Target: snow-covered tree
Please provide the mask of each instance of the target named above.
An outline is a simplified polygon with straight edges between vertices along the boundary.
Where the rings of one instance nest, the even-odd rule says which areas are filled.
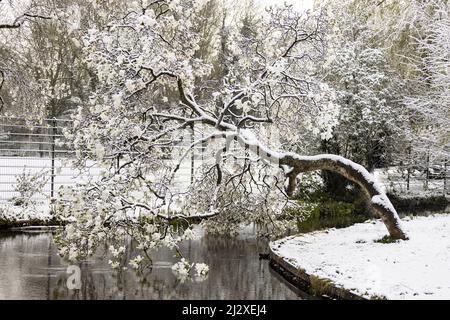
[[[331,21],[332,27],[330,34],[330,49],[324,69],[326,79],[331,87],[337,90],[339,109],[337,124],[333,131],[333,137],[323,142],[323,146],[326,151],[342,155],[364,165],[370,170],[390,162],[391,158],[398,150],[398,145],[402,143],[403,125],[409,121],[401,100],[404,87],[402,79],[390,65],[387,50],[382,47],[384,40],[378,24],[380,20],[373,16],[378,4],[365,1],[352,0],[338,3],[332,1],[330,9],[333,13]]]
[[[35,120],[45,117],[60,117],[70,111],[76,103],[80,104],[88,98],[91,87],[95,87],[95,76],[89,73],[81,58],[81,31],[106,22],[102,19],[108,14],[113,14],[113,8],[125,7],[124,1],[116,0],[107,1],[63,0],[57,2],[50,0],[43,0],[23,1],[13,0],[0,3],[1,12],[0,23],[11,27],[0,29],[0,94],[3,104],[3,114],[25,117],[31,120]],[[106,6],[100,11],[95,9],[102,4]]]
[[[101,179],[81,188],[67,188],[62,191],[58,207],[59,213],[71,222],[60,238],[63,253],[74,260],[92,252],[105,239],[115,242],[110,251],[116,259],[110,263],[118,267],[125,237],[131,235],[144,251],[164,245],[176,249],[178,242],[193,235],[189,223],[198,219],[207,219],[210,228],[226,229],[227,225],[252,222],[264,223],[272,233],[281,230],[286,223],[279,218],[284,208],[292,204],[289,199],[295,190],[299,173],[317,170],[328,170],[336,172],[359,185],[367,196],[371,207],[384,222],[392,238],[406,239],[397,214],[381,187],[364,167],[342,157],[329,154],[306,156],[295,153],[293,149],[280,151],[285,146],[293,146],[303,130],[313,125],[311,115],[317,115],[336,106],[334,91],[315,77],[314,62],[324,56],[326,23],[323,11],[302,14],[288,6],[271,8],[255,33],[248,36],[233,35],[227,45],[235,60],[221,79],[214,79],[213,64],[197,55],[203,39],[196,22],[208,1],[178,0],[133,1],[125,13],[113,15],[103,28],[89,29],[83,40],[87,64],[98,74],[97,91],[91,95],[89,108],[80,108],[74,119],[74,128],[66,134],[77,151],[77,161],[82,167],[87,159],[96,160],[107,169]],[[184,160],[201,146],[206,146],[201,167],[196,170],[194,181],[185,189],[175,185],[175,178]],[[196,89],[200,78],[205,85],[210,81],[220,84],[214,92],[200,95]],[[184,260],[176,269],[190,270],[193,266]]]
[[[432,1],[420,3],[416,9],[416,16],[420,17],[424,24],[423,31],[411,40],[417,44],[418,50],[410,59],[409,67],[415,71],[414,76],[411,80],[414,89],[405,100],[408,108],[414,112],[420,137],[416,143],[418,149],[426,152],[436,158],[448,158],[450,154],[450,77],[450,46],[449,42],[450,28],[450,3],[446,1]]]
[[[17,63],[18,57],[14,47],[10,46],[11,42],[17,44],[16,38],[19,33],[19,28],[23,28],[24,25],[45,20],[49,20],[52,18],[47,14],[49,8],[38,1],[31,0],[29,1],[1,1],[0,4],[0,111],[4,111],[5,104],[9,105],[12,100],[16,101],[20,104],[27,106],[29,110],[33,109],[37,109],[41,99],[36,99],[34,104],[31,99],[27,99],[23,97],[37,97],[40,90],[39,86],[33,83],[29,83],[26,79],[30,72],[19,63]],[[18,95],[18,91],[22,91],[23,95]]]
[[[46,13],[48,9],[48,2],[45,2],[37,0],[33,0],[21,1],[12,0],[10,1],[0,1],[0,29],[14,29],[19,28],[26,22],[33,22],[37,20],[44,19],[52,19]]]

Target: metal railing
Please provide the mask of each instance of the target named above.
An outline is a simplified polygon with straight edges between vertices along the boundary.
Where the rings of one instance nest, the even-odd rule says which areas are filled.
[[[72,121],[68,119],[45,119],[37,123],[31,123],[27,120],[22,118],[1,116],[0,121],[0,202],[10,201],[24,195],[24,176],[37,176],[41,185],[42,189],[32,195],[33,200],[44,201],[55,197],[55,193],[60,186],[74,184],[100,174],[100,170],[94,167],[87,174],[76,171],[67,162],[75,152],[68,149],[64,142],[63,129],[71,125]],[[60,140],[62,144],[56,142]]]
[[[38,123],[31,123],[25,119],[0,116],[0,202],[12,201],[22,196],[21,189],[24,175],[39,176],[43,184],[42,190],[33,195],[33,200],[42,201],[48,201],[56,196],[59,187],[66,185],[72,185],[85,183],[100,176],[102,169],[93,161],[88,162],[85,170],[81,171],[72,167],[69,161],[75,157],[75,150],[71,150],[65,141],[63,129],[72,126],[72,120],[66,119],[45,119]],[[184,189],[192,182],[195,169],[199,167],[201,163],[197,154],[187,158],[181,166],[174,183],[175,189]],[[174,157],[168,157],[167,161],[174,161]]]

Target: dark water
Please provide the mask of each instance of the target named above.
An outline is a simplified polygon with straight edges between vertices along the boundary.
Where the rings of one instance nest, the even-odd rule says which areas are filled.
[[[200,283],[190,280],[179,282],[170,268],[174,260],[172,252],[161,250],[154,255],[154,267],[140,275],[131,270],[127,270],[120,273],[113,271],[107,264],[108,258],[99,254],[81,265],[82,286],[80,290],[69,290],[66,285],[68,276],[66,272],[68,264],[59,257],[50,232],[2,232],[0,236],[0,299],[297,299],[306,298],[306,295],[292,287],[274,271],[269,266],[267,260],[259,260],[258,251],[261,251],[260,246],[254,237],[248,234],[233,238],[206,236],[199,240],[193,240],[183,243],[181,250],[191,261],[206,262],[210,267],[209,277]],[[133,258],[135,253],[127,252]]]

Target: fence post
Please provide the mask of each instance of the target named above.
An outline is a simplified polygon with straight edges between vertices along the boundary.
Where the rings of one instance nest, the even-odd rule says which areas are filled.
[[[447,193],[447,158],[445,158],[444,161],[444,188],[443,192],[444,190],[444,195],[448,194]]]
[[[191,164],[190,181],[191,185],[192,185],[194,181],[195,165],[195,151],[196,147],[193,147],[191,154]],[[195,136],[194,138],[195,133],[194,128],[194,124],[192,124],[191,129],[191,145],[193,145],[195,141]]]
[[[425,190],[428,190],[429,185],[430,171],[430,154],[428,149],[427,153],[426,166],[426,177]]]
[[[55,137],[57,133],[56,126],[56,119],[54,118],[50,122],[52,127],[51,142],[52,140],[51,148],[51,199],[54,199],[54,188],[55,168]]]
[[[408,153],[407,170],[407,189],[409,192],[410,188],[410,181],[411,165],[411,145],[408,149]]]

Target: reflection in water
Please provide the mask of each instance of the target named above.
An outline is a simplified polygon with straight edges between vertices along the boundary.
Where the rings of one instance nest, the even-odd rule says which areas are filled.
[[[153,254],[154,264],[152,269],[145,269],[140,276],[132,270],[126,270],[118,273],[110,269],[107,263],[109,258],[100,253],[88,261],[81,263],[82,288],[78,290],[69,290],[66,285],[67,277],[67,263],[58,257],[51,233],[36,233],[13,232],[0,234],[0,299],[298,299],[307,297],[293,288],[269,268],[267,260],[258,260],[258,244],[255,238],[249,235],[233,238],[204,236],[202,240],[193,240],[184,242],[181,247],[182,253],[192,261],[205,262],[210,266],[209,278],[201,282],[190,280],[181,282],[174,276],[170,267],[175,259],[171,251],[161,250]],[[129,249],[127,255],[132,258],[138,254]]]

